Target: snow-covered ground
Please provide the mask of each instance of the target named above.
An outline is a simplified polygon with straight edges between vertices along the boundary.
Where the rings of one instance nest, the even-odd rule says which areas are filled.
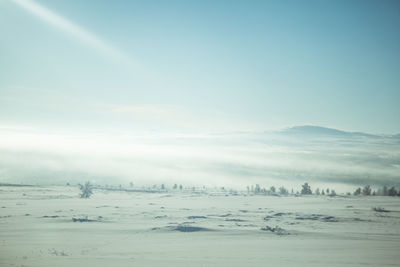
[[[79,199],[79,190],[75,187],[16,187],[2,186],[0,190],[0,266],[35,266],[39,267],[54,266],[261,266],[400,266],[400,197],[334,197],[316,196],[288,197],[181,193],[152,193],[96,190],[90,199]],[[384,208],[387,212],[373,211],[374,206]]]

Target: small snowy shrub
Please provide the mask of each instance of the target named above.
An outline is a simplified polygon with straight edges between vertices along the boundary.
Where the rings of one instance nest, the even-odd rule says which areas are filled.
[[[93,189],[92,183],[91,185],[89,181],[88,181],[83,185],[79,184],[79,187],[81,191],[80,197],[83,198],[89,198],[93,193],[92,189]]]

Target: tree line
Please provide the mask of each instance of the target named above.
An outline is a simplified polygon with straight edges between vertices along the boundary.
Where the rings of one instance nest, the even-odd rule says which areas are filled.
[[[327,188],[323,189],[317,188],[313,191],[310,186],[306,181],[297,192],[292,189],[290,191],[283,186],[276,188],[275,186],[271,186],[269,189],[262,187],[258,184],[249,186],[247,186],[247,194],[260,195],[318,195],[337,196],[336,190]],[[389,187],[385,185],[381,188],[376,189],[378,190],[373,190],[370,185],[367,185],[362,188],[358,187],[353,193],[347,192],[346,195],[362,196],[400,196],[400,190],[398,190],[393,186]],[[93,193],[94,186],[89,181],[78,185],[81,191],[80,198],[89,198]],[[201,190],[199,191],[205,192],[209,190],[204,186],[200,188],[192,187],[183,187],[183,185],[174,184],[172,188],[174,192],[175,191],[182,191],[182,190],[195,192]],[[146,190],[154,190],[162,192],[169,192],[165,184],[161,184],[160,186],[154,185]],[[233,190],[228,190],[224,187],[220,187],[219,190],[223,192],[228,192],[237,195],[239,191]],[[96,188],[108,189],[108,185],[104,187],[98,186]],[[129,187],[133,188],[133,183],[131,182]],[[122,191],[122,184],[118,188]]]
[[[290,193],[286,188],[282,186],[277,189],[275,186],[271,186],[269,189],[262,187],[258,184],[249,186],[247,186],[247,192],[258,195],[290,195],[288,194],[297,195],[318,195],[337,196],[336,190],[327,188],[325,189],[316,188],[313,192],[310,185],[307,182],[302,185],[300,190],[296,191],[295,192],[292,188]],[[388,186],[384,186],[376,190],[372,190],[371,185],[367,185],[362,188],[358,187],[353,193],[347,192],[346,195],[352,195],[357,196],[361,195],[368,196],[400,196],[400,190],[398,190],[393,186],[389,188]]]

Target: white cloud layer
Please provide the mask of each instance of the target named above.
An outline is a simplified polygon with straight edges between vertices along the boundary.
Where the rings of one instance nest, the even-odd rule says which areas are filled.
[[[0,135],[0,182],[53,183],[80,182],[88,180],[104,184],[126,184],[132,181],[136,184],[149,185],[156,183],[219,186],[230,186],[239,188],[258,183],[263,186],[284,186],[298,188],[301,183],[308,181],[314,186],[331,186],[340,191],[359,185],[369,184],[377,186],[383,184],[399,186],[400,155],[398,141],[389,139],[380,141],[362,140],[334,140],[330,139],[310,141],[284,137],[279,134],[245,134],[192,136],[188,135],[117,136],[85,135],[76,136],[8,132],[3,130]]]

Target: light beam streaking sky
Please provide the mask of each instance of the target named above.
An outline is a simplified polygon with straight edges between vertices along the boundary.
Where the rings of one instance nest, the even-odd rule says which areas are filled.
[[[50,10],[31,0],[11,0],[15,3],[24,9],[28,11],[42,20],[59,29],[64,32],[73,36],[77,39],[81,41],[91,47],[101,52],[113,57],[122,59],[124,56],[122,52],[108,44],[107,43],[88,31]]]

